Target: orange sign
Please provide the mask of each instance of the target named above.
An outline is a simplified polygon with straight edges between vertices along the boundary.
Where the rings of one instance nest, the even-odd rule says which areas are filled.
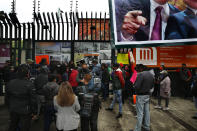
[[[189,67],[197,67],[197,45],[187,45],[183,46],[177,46],[159,47],[141,48],[137,48],[133,50],[134,55],[136,62],[136,64],[143,64],[152,67],[158,67],[162,65],[164,65],[167,67],[181,67],[182,63],[188,64],[186,65]]]
[[[39,64],[40,63],[42,59],[46,59],[47,61],[48,66],[49,64],[49,55],[38,55],[40,56],[36,56],[36,64]]]

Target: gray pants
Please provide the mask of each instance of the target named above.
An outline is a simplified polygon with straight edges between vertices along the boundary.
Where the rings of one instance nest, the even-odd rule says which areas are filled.
[[[146,131],[150,131],[150,96],[148,95],[137,95],[136,98],[136,103],[137,119],[137,124],[134,131],[141,131],[142,126],[142,122],[145,122],[143,123],[143,127]]]
[[[160,96],[158,99],[158,105],[161,106],[161,102],[163,98],[165,101],[165,107],[168,107],[169,103],[169,98],[165,98]]]

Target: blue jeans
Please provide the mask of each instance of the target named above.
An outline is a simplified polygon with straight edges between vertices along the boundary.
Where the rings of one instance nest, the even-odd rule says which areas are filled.
[[[150,96],[148,95],[137,95],[136,99],[136,103],[137,119],[137,124],[134,131],[141,131],[142,123],[143,121],[143,126],[145,130],[150,131],[150,109],[149,111],[150,105],[149,100],[150,102]]]
[[[103,98],[105,101],[108,96],[109,94],[109,84],[102,83],[102,92]]]
[[[122,114],[122,93],[121,89],[119,90],[115,90],[113,91],[114,95],[112,103],[111,103],[110,107],[112,110],[114,105],[116,101],[116,99],[119,103],[119,113]]]

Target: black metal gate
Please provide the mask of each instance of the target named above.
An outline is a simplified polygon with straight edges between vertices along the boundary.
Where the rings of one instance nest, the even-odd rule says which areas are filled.
[[[109,18],[105,17],[108,15],[105,13],[91,13],[89,18],[87,12],[83,13],[84,12],[78,13],[79,12],[51,13],[47,12],[39,13],[34,13],[34,21],[30,23],[20,23],[15,13],[10,13],[9,15],[3,12],[0,12],[0,44],[9,44],[10,50],[10,58],[13,65],[17,65],[21,63],[21,55],[24,50],[26,53],[26,59],[30,58],[35,60],[35,42],[53,42],[51,41],[58,42],[71,42],[71,59],[74,60],[74,43],[77,42],[104,42],[102,43],[110,42],[110,27]]]

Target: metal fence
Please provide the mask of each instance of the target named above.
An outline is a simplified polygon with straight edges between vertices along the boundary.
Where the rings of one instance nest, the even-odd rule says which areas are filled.
[[[91,13],[89,18],[87,12],[83,13],[76,12],[54,13],[45,12],[41,13],[34,13],[34,21],[30,23],[31,22],[25,23],[20,23],[18,19],[16,14],[14,13],[7,14],[3,12],[0,12],[0,44],[9,44],[10,50],[10,58],[14,65],[21,63],[21,55],[24,50],[26,53],[26,59],[30,58],[35,60],[35,42],[60,41],[65,42],[69,41],[72,43],[71,48],[71,59],[74,60],[74,42],[104,42],[102,43],[110,42],[110,23],[106,13]]]

